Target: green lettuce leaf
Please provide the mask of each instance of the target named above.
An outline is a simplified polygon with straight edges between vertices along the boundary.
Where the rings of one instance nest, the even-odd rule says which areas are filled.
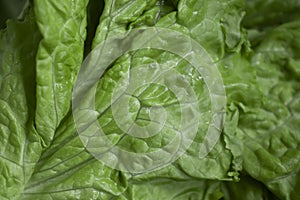
[[[33,171],[35,164],[39,158],[42,150],[41,139],[37,133],[34,126],[35,92],[35,57],[41,36],[39,32],[32,12],[29,12],[26,18],[21,22],[8,21],[6,30],[0,32],[0,123],[0,134],[1,140],[0,151],[0,173],[1,171],[0,182],[1,186],[0,193],[0,199],[15,199],[19,196],[31,175]]]
[[[286,199],[296,199],[300,197],[295,190],[299,184],[299,176],[297,177],[300,165],[300,139],[299,130],[300,126],[299,99],[300,95],[299,78],[297,71],[300,65],[299,58],[300,48],[299,35],[300,37],[299,21],[295,21],[279,26],[268,33],[266,37],[256,48],[252,60],[252,64],[257,70],[258,81],[263,95],[261,107],[249,110],[245,116],[240,118],[241,128],[245,133],[245,147],[244,158],[245,162],[244,167],[249,174],[258,180],[264,182],[267,186],[272,185],[270,189],[281,198]],[[289,180],[290,184],[288,188],[283,185],[283,180]],[[278,182],[283,186],[279,188],[272,186]],[[256,169],[257,164],[260,167]],[[254,138],[260,138],[259,140]]]
[[[62,197],[68,199],[76,198],[83,199],[107,199],[118,196],[124,192],[127,186],[127,177],[123,173],[105,166],[97,160],[84,148],[75,128],[74,121],[71,114],[69,113],[57,130],[51,146],[44,151],[40,159],[36,165],[35,170],[22,195],[22,199],[59,199]]]
[[[83,50],[86,33],[86,12],[87,0],[73,1],[62,1],[53,0],[49,1],[34,1],[34,8],[39,28],[43,37],[40,43],[37,55],[36,90],[37,101],[36,106],[36,128],[43,140],[43,145],[47,146],[50,144],[56,129],[70,108],[72,89],[76,76],[83,58]]]

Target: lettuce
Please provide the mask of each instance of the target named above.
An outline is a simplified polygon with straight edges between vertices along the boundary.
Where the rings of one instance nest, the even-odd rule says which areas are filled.
[[[9,21],[7,24],[7,29],[1,33],[0,50],[1,61],[0,74],[0,88],[1,99],[0,97],[1,112],[0,116],[1,152],[0,164],[1,168],[1,199],[13,199],[17,198],[30,178],[34,168],[42,152],[41,139],[35,128],[34,117],[34,113],[36,102],[35,98],[36,94],[35,89],[35,66],[36,68],[35,56],[41,36],[36,25],[33,13],[29,12],[24,22],[17,22]]]
[[[220,0],[108,0],[102,1],[86,0],[44,1],[28,1],[23,9],[24,18],[17,20],[8,20],[6,28],[0,31],[0,130],[1,142],[0,149],[0,199],[150,199],[281,199],[294,200],[299,199],[300,177],[300,39],[300,19],[297,11],[300,5],[297,1],[282,2],[277,0],[266,1]],[[207,82],[209,78],[199,72],[187,56],[194,53],[191,49],[185,58],[171,52],[156,48],[141,48],[126,52],[123,47],[140,47],[152,41],[161,41],[162,47],[167,37],[157,34],[140,37],[150,28],[169,31],[172,45],[189,49],[189,45],[182,42],[185,36],[203,47],[203,61],[209,55],[209,64],[202,69],[216,68],[222,80],[222,90],[226,91],[226,102],[220,100],[220,115],[212,114],[211,87]],[[152,169],[153,157],[143,161],[143,167],[150,165],[148,171],[138,172],[117,168],[123,164],[121,158],[111,154],[107,159],[116,165],[111,166],[101,160],[108,141],[126,151],[138,154],[147,154],[164,148],[177,137],[182,121],[190,125],[185,127],[184,133],[193,132],[192,125],[198,124],[195,136],[184,153],[174,160],[162,156],[165,165]],[[105,134],[101,146],[94,138],[95,128],[90,125],[83,128],[88,131],[87,141],[82,139],[82,126],[78,126],[78,119],[91,120],[91,116],[76,116],[76,110],[89,103],[85,99],[90,95],[89,91],[82,91],[82,105],[75,102],[77,89],[86,83],[79,80],[86,66],[105,60],[111,62],[95,86],[94,108],[95,118]],[[103,59],[99,61],[96,57],[100,46],[114,38],[135,33],[134,30],[140,30],[140,36],[136,36],[133,42],[124,40],[119,44],[122,54],[116,60]],[[135,123],[142,127],[150,127],[154,130],[163,125],[156,135],[148,137],[135,137],[129,133]],[[195,103],[201,112],[198,121],[193,118],[181,119],[182,107],[187,108]],[[162,72],[172,69],[176,74],[175,80],[170,73],[164,80],[165,85],[154,83],[143,86],[143,81],[160,79]],[[223,122],[212,128],[218,133],[211,142],[206,134],[217,121]],[[171,87],[187,89],[181,100]],[[127,110],[118,104],[123,99],[128,100]],[[139,85],[131,92],[127,92],[131,83]],[[114,55],[114,46],[109,46],[104,49]],[[198,155],[203,149],[207,153],[202,158]],[[145,72],[146,66],[152,66],[151,71]],[[174,33],[183,37],[172,38]],[[196,97],[190,101],[193,93]],[[128,157],[129,166],[132,160]],[[88,147],[94,147],[94,152]]]

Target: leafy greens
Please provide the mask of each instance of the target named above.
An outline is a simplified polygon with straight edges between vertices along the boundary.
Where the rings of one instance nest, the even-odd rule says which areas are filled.
[[[7,27],[0,32],[0,142],[0,199],[127,199],[144,200],[165,199],[250,199],[280,199],[295,200],[300,199],[300,95],[300,3],[296,0],[285,2],[277,0],[264,1],[222,0],[110,0],[101,1],[87,0],[42,1],[37,0],[27,2],[29,6],[24,8],[24,20],[7,20]],[[172,53],[156,49],[144,49],[126,53],[117,59],[106,71],[99,81],[95,98],[95,108],[99,115],[98,120],[108,138],[117,145],[128,151],[142,153],[154,151],[161,148],[170,142],[174,136],[180,119],[177,112],[179,105],[174,94],[167,88],[155,84],[140,88],[130,98],[130,115],[123,117],[133,117],[138,124],[145,125],[151,120],[149,114],[151,106],[162,106],[171,118],[166,121],[165,126],[156,136],[148,138],[135,138],[129,135],[117,124],[110,106],[114,90],[119,87],[118,82],[124,79],[129,82],[131,78],[130,70],[137,68],[150,63],[172,66],[191,86],[196,93],[201,113],[201,122],[196,136],[184,155],[168,166],[151,172],[138,174],[120,171],[108,167],[91,155],[78,136],[72,113],[72,91],[81,65],[85,56],[109,37],[139,27],[161,27],[180,32],[192,38],[204,47],[218,68],[223,80],[227,96],[226,117],[220,138],[214,147],[205,158],[199,158],[198,154],[210,121],[210,110],[209,91],[202,77],[189,62]],[[157,72],[153,71],[149,76],[157,77]]]

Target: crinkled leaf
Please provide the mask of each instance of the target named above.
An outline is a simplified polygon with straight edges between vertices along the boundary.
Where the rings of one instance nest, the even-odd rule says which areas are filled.
[[[37,18],[37,22],[43,38],[39,46],[37,57],[37,65],[36,80],[37,84],[36,93],[37,97],[36,112],[36,129],[43,139],[44,145],[49,145],[53,137],[55,131],[59,124],[70,108],[72,89],[76,76],[83,58],[83,50],[86,33],[86,12],[87,0],[80,0],[74,1],[70,0],[64,1],[50,0],[52,1],[34,1],[34,8]]]
[[[41,153],[41,148],[40,139],[34,127],[35,89],[35,58],[38,45],[41,37],[36,25],[31,11],[23,22],[19,22],[9,21],[6,30],[0,32],[0,111],[0,135],[1,139],[0,152],[0,167],[1,171],[0,182],[1,186],[0,195],[0,199],[15,199],[19,196],[32,173],[35,165]]]

